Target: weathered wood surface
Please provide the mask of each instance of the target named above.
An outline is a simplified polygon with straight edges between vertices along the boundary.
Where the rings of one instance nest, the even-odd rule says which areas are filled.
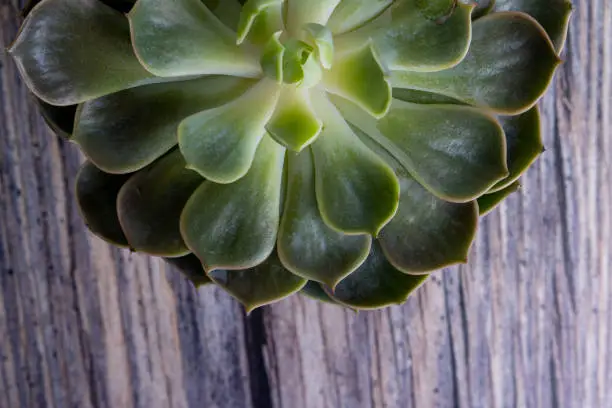
[[[612,235],[612,3],[607,0],[578,0],[563,69],[557,75],[556,84],[543,102],[546,153],[525,178],[523,189],[483,222],[468,266],[439,273],[402,307],[357,314],[296,297],[245,318],[240,307],[224,293],[208,287],[197,292],[174,271],[159,262],[112,248],[86,232],[75,207],[72,186],[80,159],[75,147],[50,136],[7,55],[0,56],[0,371],[0,408],[43,407],[181,408],[185,407],[226,408],[499,407],[612,407]],[[18,29],[18,0],[0,0],[0,44],[7,45]]]

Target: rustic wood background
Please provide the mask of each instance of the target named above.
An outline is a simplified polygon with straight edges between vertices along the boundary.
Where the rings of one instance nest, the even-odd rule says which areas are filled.
[[[576,9],[563,66],[543,103],[546,152],[525,179],[523,189],[482,222],[469,266],[438,273],[405,306],[357,314],[297,296],[247,316],[228,295],[211,287],[197,291],[175,271],[154,260],[112,248],[87,232],[76,211],[72,187],[81,157],[74,146],[50,135],[7,55],[0,56],[0,408],[42,407],[157,408],[235,408],[504,407],[612,407],[612,250],[612,3],[608,0],[575,0]],[[0,45],[6,46],[14,37],[19,25],[19,0],[0,0]]]

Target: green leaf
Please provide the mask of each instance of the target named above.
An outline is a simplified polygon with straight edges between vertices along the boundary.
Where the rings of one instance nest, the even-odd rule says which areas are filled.
[[[443,71],[428,73],[397,71],[392,73],[391,80],[394,87],[414,89],[442,94],[456,99],[506,115],[514,115],[524,112],[534,106],[547,88],[560,61],[550,41],[539,25],[532,19],[521,13],[502,12],[489,14],[473,23],[473,39],[467,55],[459,65]]]
[[[149,167],[138,172],[123,185],[117,199],[117,207],[120,223],[130,245],[134,250],[158,256],[171,257],[182,256],[189,252],[181,237],[179,218],[187,201],[193,193],[205,180],[198,174],[185,168],[185,162],[180,153],[177,149],[155,162]]]
[[[283,0],[248,0],[242,8],[237,33],[237,44],[241,44],[246,39],[258,18],[271,8],[276,8],[280,10]],[[280,23],[272,32],[276,31],[282,27]]]
[[[304,30],[308,39],[309,43],[315,47],[317,57],[322,67],[329,70],[332,66],[334,58],[334,45],[332,32],[327,27],[317,24],[312,23],[304,25]]]
[[[494,11],[498,12],[505,11],[517,11],[527,13],[537,20],[547,32],[559,53],[562,51],[567,35],[570,19],[573,9],[571,1],[567,0],[496,0],[494,7]]]
[[[209,182],[198,188],[187,203],[181,217],[181,231],[186,244],[199,258],[208,272],[217,269],[242,269],[254,267],[265,260],[274,249],[280,216],[280,196],[283,173],[284,149],[268,137],[264,137],[258,149],[252,168],[246,176],[232,184],[217,184]]]
[[[280,226],[277,247],[279,257],[284,266],[293,273],[304,278],[325,283],[329,286],[333,287],[342,279],[357,268],[365,259],[368,254],[371,241],[370,235],[346,235],[336,231],[327,226],[321,217],[317,204],[315,192],[314,162],[309,151],[298,154],[288,154],[288,178],[284,210]]]
[[[136,171],[148,165],[168,151],[177,144],[177,127],[183,119],[197,112],[218,106],[244,93],[253,82],[249,80],[227,77],[211,77],[192,80],[150,85],[127,90],[94,100],[81,105],[77,113],[77,119],[73,139],[81,148],[91,161],[106,172],[121,173]]]
[[[124,15],[96,0],[44,0],[30,12],[9,52],[14,58],[18,68],[27,85],[34,94],[49,104],[63,106],[76,104],[124,89],[151,82],[153,78],[138,62],[131,47],[128,23]]]
[[[409,89],[393,88],[393,98],[408,102],[419,104],[456,104],[463,105],[462,102],[444,95],[422,91]]]
[[[375,309],[405,302],[410,294],[415,290],[427,279],[428,275],[410,275],[402,273],[393,267],[386,259],[378,241],[374,241],[367,259],[360,267],[337,285],[334,291],[326,289],[328,295],[334,300],[344,305],[358,309]]]
[[[279,261],[275,253],[271,253],[273,254],[264,262],[251,269],[234,271],[220,270],[213,271],[209,275],[215,282],[246,307],[246,313],[250,313],[257,308],[272,303],[276,302],[297,292],[306,284],[305,280],[285,270]]]
[[[248,77],[257,77],[262,72],[257,58],[245,49],[237,46],[234,32],[226,26],[199,0],[139,0],[128,15],[134,48],[139,59],[146,69],[157,76],[168,77],[199,75],[228,75]]]
[[[477,199],[478,204],[480,216],[483,216],[489,213],[497,207],[504,200],[511,194],[519,190],[521,184],[517,181],[512,184],[508,186],[503,189],[489,194],[485,194]]]
[[[421,105],[395,100],[388,114],[377,123],[371,120],[360,110],[353,105],[335,97],[334,102],[340,108],[346,119],[375,140],[394,156],[410,173],[422,185],[437,196],[445,200],[455,202],[468,202],[487,192],[490,187],[507,176],[505,139],[502,129],[494,118],[476,109],[458,105]]]
[[[401,71],[405,70],[425,72],[438,71],[457,65],[466,55],[471,40],[471,12],[474,7],[459,3],[453,8],[454,0],[443,0],[443,13],[439,15],[438,2],[434,3],[436,10],[423,9],[421,5],[430,3],[419,0],[407,0],[394,3],[379,19],[358,30],[340,37],[335,41],[339,53],[371,38],[381,62],[387,69]]]
[[[370,44],[366,43],[363,47],[341,54],[337,54],[331,70],[323,72],[323,84],[328,92],[341,96],[353,102],[373,116],[377,118],[383,117],[387,112],[391,101],[391,87],[378,61]]]
[[[239,22],[242,9],[242,5],[236,0],[223,0],[221,1],[218,0],[214,1],[208,1],[211,3],[218,3],[214,5],[207,5],[209,9],[214,13],[217,18],[228,27],[233,30],[237,30]],[[204,4],[207,4],[206,0]]]
[[[119,223],[116,207],[117,196],[121,188],[128,179],[130,175],[112,175],[103,172],[89,162],[85,162],[77,173],[75,194],[80,213],[91,232],[106,241],[118,246],[127,247],[128,243]]]
[[[286,23],[287,28],[290,34],[297,36],[305,24],[310,23],[315,23],[325,26],[334,10],[342,0],[287,0]]]
[[[236,100],[220,107],[200,112],[183,120],[179,126],[178,132],[179,146],[190,168],[198,172],[204,177],[217,183],[231,183],[243,177],[248,171],[251,166],[257,147],[266,133],[265,126],[272,116],[277,103],[280,87],[276,82],[264,79]]]
[[[77,107],[77,105],[63,106],[57,106],[51,105],[45,102],[40,98],[36,98],[41,113],[46,123],[56,135],[64,139],[71,139],[74,128],[74,123]]]
[[[397,209],[399,194],[399,183],[393,172],[386,163],[364,145],[354,133],[338,111],[325,95],[313,94],[313,103],[318,116],[324,124],[323,131],[312,147],[315,166],[315,179],[317,200],[323,220],[331,227],[339,231],[350,234],[370,234],[376,236],[380,230],[393,216]]]
[[[398,211],[391,221],[384,227],[379,236],[379,241],[388,261],[402,272],[417,274],[433,271],[456,263],[466,263],[469,250],[476,233],[478,218],[478,208],[474,201],[466,203],[453,203],[442,200],[433,195],[425,189],[396,161],[380,147],[375,151],[393,167],[400,182],[401,192]]]
[[[494,6],[495,6],[496,0],[460,0],[464,3],[468,4],[476,2],[476,6],[472,14],[472,19],[474,20],[483,16],[487,14],[492,11]]]
[[[261,63],[264,74],[269,78],[280,84],[283,82],[283,60],[286,49],[280,41],[282,30],[272,35],[264,47],[262,52]]]
[[[198,258],[193,253],[185,256],[176,258],[165,258],[165,261],[177,268],[193,283],[196,288],[213,283],[211,279],[206,274]]]
[[[338,305],[338,303],[331,298],[318,282],[308,281],[304,287],[300,290],[300,294],[317,301]]]
[[[309,90],[290,85],[285,85],[282,88],[275,112],[268,123],[266,129],[277,142],[289,149],[298,152],[303,149],[314,141],[320,133],[322,129],[322,124],[314,112],[311,104]]]
[[[336,7],[327,24],[333,33],[337,35],[357,29],[381,14],[393,3],[393,0],[342,0],[338,6]]]
[[[544,150],[543,143],[541,137],[540,114],[537,106],[520,115],[507,117],[503,116],[498,118],[503,128],[506,137],[507,153],[507,162],[509,171],[509,175],[491,188],[488,193],[500,190],[514,183],[534,162]]]

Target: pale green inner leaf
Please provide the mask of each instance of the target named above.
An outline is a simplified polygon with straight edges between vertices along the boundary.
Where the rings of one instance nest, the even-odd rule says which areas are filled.
[[[294,151],[300,151],[314,141],[322,130],[322,124],[315,114],[311,103],[309,91],[305,88],[301,88],[291,85],[283,85],[275,112],[266,126],[266,129],[275,140],[287,148]]]
[[[190,168],[199,172],[203,177],[218,183],[232,183],[244,176],[250,168],[257,146],[266,133],[265,126],[272,116],[277,103],[280,88],[278,84],[265,78],[238,99],[223,106],[198,113],[187,118],[180,124],[178,132],[180,148]]]
[[[343,54],[337,54],[331,70],[323,72],[323,84],[327,91],[336,94],[353,102],[375,117],[379,118],[385,115],[391,102],[391,87],[378,61],[370,44],[366,43],[362,48],[353,49]]]

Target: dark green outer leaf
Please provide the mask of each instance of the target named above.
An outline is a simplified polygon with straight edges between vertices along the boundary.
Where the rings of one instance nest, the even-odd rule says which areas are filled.
[[[467,262],[468,253],[476,233],[478,218],[478,208],[475,201],[457,204],[439,199],[424,188],[386,151],[363,132],[356,130],[362,141],[388,163],[394,170],[400,182],[401,192],[398,211],[394,217],[383,229],[378,238],[387,259],[399,270],[406,273],[419,274],[442,268],[454,264]]]
[[[136,171],[148,165],[168,151],[177,144],[177,129],[181,121],[190,115],[222,104],[240,95],[252,85],[252,81],[229,77],[216,77],[212,76],[191,80],[145,86],[127,90],[90,101],[80,106],[77,117],[73,139],[93,163],[105,171],[113,173],[120,173]]]
[[[185,168],[185,163],[179,151],[175,150],[155,162],[149,167],[138,172],[129,179],[120,190],[117,201],[117,208],[120,223],[130,245],[134,250],[158,256],[174,257],[187,254],[189,251],[183,241],[180,230],[180,216],[187,201],[196,189],[205,181],[199,174]]]
[[[483,216],[487,214],[497,207],[499,204],[511,194],[517,191],[520,187],[520,183],[517,181],[512,184],[499,191],[490,194],[486,194],[482,196],[477,200],[479,209],[480,216]]]
[[[531,165],[544,150],[541,135],[540,117],[538,109],[537,106],[520,115],[507,117],[502,116],[498,118],[504,130],[507,148],[507,160],[509,172],[508,177],[494,185],[489,191],[489,193],[504,189],[518,179]]]
[[[556,50],[560,53],[562,50],[566,39],[573,7],[570,0],[496,0],[493,11],[495,12],[508,11],[518,11],[526,13],[530,15],[538,21],[547,32],[555,46]]]
[[[463,61],[455,67],[442,71],[429,73],[409,72],[392,72],[391,77],[393,87],[414,89],[442,94],[479,107],[485,108],[504,115],[514,115],[524,112],[534,106],[548,87],[556,68],[561,62],[548,37],[541,27],[534,19],[523,13],[509,12],[491,13],[473,23],[472,42],[468,53]]]
[[[280,198],[285,150],[267,135],[260,144],[252,167],[246,176],[235,182],[228,184],[204,183],[190,198],[181,216],[181,231],[187,245],[200,259],[208,272],[215,269],[223,269],[240,270],[254,267],[264,261],[274,249],[281,210],[280,205]]]
[[[307,281],[287,271],[281,264],[276,255],[276,251],[273,251],[272,255],[264,262],[251,269],[230,271],[222,270],[216,270],[209,273],[209,277],[217,284],[229,293],[245,306],[247,313],[251,312],[255,309],[264,305],[276,302],[298,291],[303,288]]]
[[[14,57],[25,82],[33,93],[50,104],[63,106],[75,104],[124,89],[144,84],[154,80],[150,74],[141,66],[134,54],[130,41],[128,21],[122,14],[96,0],[44,0],[31,10],[22,26],[17,38],[8,52]]]
[[[57,136],[66,139],[70,139],[73,131],[75,117],[77,109],[77,105],[63,106],[57,106],[51,105],[45,102],[40,98],[36,98],[41,113],[46,123]]]
[[[77,176],[76,185],[76,197],[80,212],[88,228],[97,236],[115,245],[123,247],[127,247],[128,243],[119,223],[116,207],[117,196],[124,183],[129,179],[130,175],[112,175],[103,172],[89,162],[85,162],[82,166]]]
[[[393,267],[386,259],[378,241],[374,241],[369,255],[365,262],[354,272],[338,284],[333,292],[326,287],[327,294],[338,303],[358,309],[374,309],[405,302],[410,294],[415,290],[427,279],[428,275],[410,275],[402,273]]]
[[[279,235],[277,243],[277,251],[283,265],[292,272],[307,279],[322,282],[332,287],[339,281],[359,266],[368,254],[371,241],[371,237],[367,235],[348,235],[335,231],[325,224],[319,212],[315,192],[314,167],[310,151],[306,151],[300,154],[288,154],[288,179],[284,210],[279,230]]]
[[[338,305],[338,303],[330,297],[327,293],[318,282],[312,281],[308,281],[306,285],[301,289],[299,293],[314,300],[332,304]]]
[[[177,268],[194,284],[196,288],[213,283],[211,279],[206,274],[198,258],[192,254],[188,254],[188,255],[176,258],[164,258],[168,263]]]

